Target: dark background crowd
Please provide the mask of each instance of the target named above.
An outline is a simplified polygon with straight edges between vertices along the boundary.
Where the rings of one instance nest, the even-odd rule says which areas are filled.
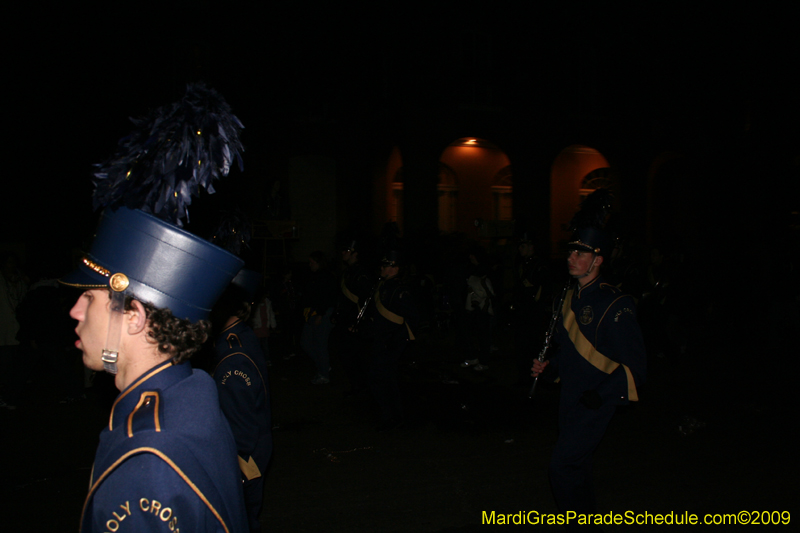
[[[20,531],[75,531],[100,432],[116,393],[110,376],[84,370],[68,313],[78,294],[56,283],[87,250],[99,214],[91,206],[91,164],[101,162],[128,131],[124,116],[136,116],[181,94],[186,82],[202,79],[223,93],[244,123],[245,169],[191,205],[189,230],[205,237],[222,210],[241,203],[253,218],[290,219],[288,155],[337,158],[337,238],[321,243],[329,279],[341,275],[340,247],[353,237],[363,244],[360,261],[377,278],[385,250],[370,184],[378,154],[394,141],[407,148],[409,177],[455,138],[487,132],[513,148],[516,230],[502,239],[436,231],[413,221],[412,213],[436,213],[435,191],[424,207],[415,203],[414,180],[407,179],[403,279],[419,314],[419,326],[397,367],[404,424],[377,432],[379,410],[369,393],[355,395],[337,350],[331,350],[329,382],[313,384],[321,370],[300,346],[311,271],[305,254],[265,258],[257,245],[244,253],[249,265],[267,274],[262,295],[271,301],[276,327],[267,327],[274,426],[274,454],[266,479],[263,525],[269,531],[478,531],[482,513],[556,512],[547,481],[546,459],[555,441],[558,386],[543,382],[530,401],[529,362],[540,350],[553,301],[566,280],[564,255],[548,231],[548,178],[553,158],[565,145],[596,142],[615,156],[610,165],[627,177],[624,208],[615,214],[620,241],[603,275],[635,298],[647,348],[648,376],[638,403],[621,410],[595,456],[598,507],[618,512],[735,513],[742,511],[795,511],[798,473],[792,430],[798,415],[794,381],[798,371],[796,332],[800,330],[799,249],[800,121],[795,74],[799,48],[793,7],[773,5],[681,8],[669,2],[627,7],[577,1],[521,7],[515,2],[450,2],[359,7],[175,1],[114,5],[99,12],[93,5],[12,6],[7,16],[18,32],[9,36],[8,159],[0,212],[0,398],[0,510],[8,527]],[[659,154],[680,153],[659,189],[647,189],[643,170]],[[471,275],[489,281],[493,295],[467,311]],[[527,270],[539,282],[534,305],[519,276]],[[321,224],[303,227],[294,247],[328,229]],[[527,232],[532,240],[532,256],[521,250]]]
[[[299,345],[309,270],[305,262],[271,272],[264,289],[277,320],[268,337],[275,451],[266,479],[264,528],[288,532],[304,529],[409,531],[468,530],[482,521],[480,511],[517,512],[521,509],[556,512],[547,488],[545,465],[533,460],[534,452],[546,453],[555,441],[557,386],[544,382],[530,401],[527,358],[540,349],[551,305],[565,279],[564,262],[533,255],[542,285],[540,311],[520,314],[519,277],[526,262],[519,239],[487,249],[458,235],[430,239],[437,254],[408,241],[401,242],[409,258],[402,278],[420,312],[419,328],[400,361],[399,376],[405,423],[380,431],[380,410],[369,393],[355,394],[335,350],[330,357],[330,383],[311,384],[317,368]],[[713,280],[706,266],[687,262],[677,251],[638,248],[630,242],[606,269],[605,276],[637,298],[639,320],[647,343],[649,374],[638,404],[624,408],[597,454],[599,506],[620,511],[733,512],[740,508],[792,509],[793,482],[789,431],[797,411],[792,389],[792,334],[798,326],[798,290],[790,283],[757,293],[748,285],[765,281],[741,279],[729,271]],[[5,502],[32,514],[44,498],[55,511],[37,518],[43,530],[68,531],[77,523],[96,438],[116,393],[109,376],[83,370],[67,313],[78,293],[53,282],[53,278],[30,271],[12,254],[4,254],[3,283],[23,289],[16,312],[19,344],[3,361],[3,425]],[[491,280],[495,313],[487,319],[491,346],[484,352],[470,329],[476,326],[465,307],[470,272]],[[381,254],[380,238],[364,236],[363,262],[377,275]],[[341,265],[334,259],[327,265],[331,278],[339,275]],[[463,362],[477,357],[485,368],[479,371]],[[797,268],[787,261],[781,268]]]

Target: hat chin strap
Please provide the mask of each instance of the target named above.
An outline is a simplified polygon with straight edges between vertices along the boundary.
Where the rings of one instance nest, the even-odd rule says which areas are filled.
[[[597,258],[597,254],[595,254],[592,262],[586,272],[582,274],[576,276],[572,276],[576,279],[581,279],[586,277],[592,273],[595,266],[596,258]]]
[[[125,293],[111,290],[111,294],[110,315],[108,331],[105,347],[102,352],[102,359],[105,371],[110,374],[117,374],[118,370],[117,365],[122,326],[123,322]]]
[[[587,276],[592,273],[595,267],[596,260],[597,258],[597,254],[595,254],[592,262],[590,265],[590,266],[585,275],[586,276]]]

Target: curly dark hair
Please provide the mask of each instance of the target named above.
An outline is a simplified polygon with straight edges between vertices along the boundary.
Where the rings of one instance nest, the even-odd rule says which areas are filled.
[[[207,340],[211,325],[209,321],[202,320],[196,323],[175,317],[170,310],[157,308],[151,304],[139,300],[144,307],[148,324],[148,330],[147,335],[157,347],[160,353],[170,356],[176,365],[187,360],[200,349],[203,343]],[[133,309],[132,303],[135,298],[131,296],[125,296],[125,310],[129,311]]]

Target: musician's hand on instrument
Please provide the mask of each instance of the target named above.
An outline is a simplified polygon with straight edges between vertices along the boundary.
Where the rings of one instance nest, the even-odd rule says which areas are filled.
[[[533,362],[532,371],[532,377],[538,377],[545,369],[549,363],[550,360],[540,361],[536,358]]]

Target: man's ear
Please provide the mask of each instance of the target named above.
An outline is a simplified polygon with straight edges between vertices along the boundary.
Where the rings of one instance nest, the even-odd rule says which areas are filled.
[[[601,255],[597,255],[595,258],[595,265],[596,267],[600,267],[603,263],[604,257]]]
[[[147,319],[145,310],[140,301],[132,300],[131,304],[132,308],[130,311],[126,311],[126,322],[128,334],[135,335],[143,331],[147,325]]]

